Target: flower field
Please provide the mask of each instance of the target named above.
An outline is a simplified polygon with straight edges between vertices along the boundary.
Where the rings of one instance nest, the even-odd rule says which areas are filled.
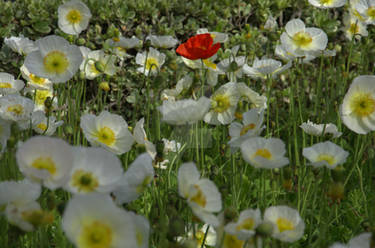
[[[266,247],[375,248],[375,54],[375,0],[260,0],[238,1],[96,0],[46,1],[36,0],[0,1],[0,230],[0,248],[48,248],[52,247],[105,248],[258,248]]]

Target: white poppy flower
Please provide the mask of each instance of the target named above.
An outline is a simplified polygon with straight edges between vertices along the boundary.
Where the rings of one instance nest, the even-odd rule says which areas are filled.
[[[163,101],[163,104],[157,108],[162,114],[162,121],[166,122],[172,125],[179,125],[192,124],[198,121],[203,119],[203,117],[207,112],[210,107],[210,101],[207,97],[202,97],[196,101],[191,99],[187,99],[176,101]]]
[[[346,4],[347,0],[308,0],[309,3],[314,6],[318,8],[324,9],[331,8],[335,8],[344,6]]]
[[[242,114],[243,117],[242,124],[237,122],[232,122],[229,127],[229,133],[231,140],[227,143],[232,147],[232,151],[236,151],[240,147],[243,142],[249,138],[259,136],[262,131],[265,127],[263,124],[264,116],[264,109],[254,108]]]
[[[2,72],[0,72],[0,94],[4,95],[9,94],[13,94],[18,93],[22,88],[23,90],[24,85],[23,81],[14,79],[14,76],[10,74]]]
[[[41,188],[40,184],[34,183],[26,179],[20,181],[4,181],[0,182],[0,207],[11,203],[15,205],[25,205],[38,199],[41,193]]]
[[[76,147],[74,153],[73,165],[70,174],[70,178],[68,182],[65,186],[67,190],[75,194],[85,194],[93,192],[108,193],[112,191],[118,185],[123,173],[122,164],[118,157],[114,154],[101,148],[93,147]]]
[[[138,247],[137,245],[136,232],[133,218],[131,214],[115,205],[110,196],[96,193],[74,196],[68,203],[65,209],[62,220],[62,227],[69,240],[78,247],[86,248],[91,247],[131,248]]]
[[[82,62],[83,58],[79,48],[75,45],[71,45],[63,38],[55,35],[51,35],[40,39],[35,43],[39,50],[29,53],[26,58],[24,64],[31,73],[37,76],[50,79],[52,82],[57,83],[65,82],[72,78],[79,68]]]
[[[343,19],[344,26],[343,31],[345,32],[345,36],[348,40],[352,40],[353,37],[358,40],[362,37],[366,37],[368,36],[367,25],[365,24],[355,16],[351,13],[345,13]]]
[[[341,116],[343,122],[348,128],[357,133],[362,134],[366,134],[371,131],[375,130],[375,76],[369,75],[363,75],[355,78],[350,86],[350,87],[343,100],[343,102],[340,108]]]
[[[21,121],[26,121],[30,119],[34,108],[34,104],[32,100],[28,99],[28,98],[17,95],[5,95],[7,96],[0,97],[0,117],[5,120],[15,121],[17,122]]]
[[[41,215],[43,212],[38,202],[34,201],[21,205],[16,205],[11,203],[6,206],[5,211],[5,215],[9,223],[18,227],[22,230],[28,232],[34,231],[35,230],[35,226],[34,225],[31,221],[34,214],[38,215],[38,221],[43,221]],[[52,218],[50,218],[50,221],[52,221]]]
[[[365,23],[368,24],[375,24],[375,0],[360,0],[354,5],[354,9],[361,15],[364,20]]]
[[[152,165],[152,159],[149,154],[145,153],[139,155],[136,159],[130,166],[120,181],[118,186],[116,188],[113,193],[115,197],[118,204],[128,203],[138,198],[150,184],[154,177],[154,169]]]
[[[34,89],[47,90],[52,88],[52,82],[48,79],[39,77],[29,72],[25,65],[22,65],[20,69],[21,71],[22,76],[27,82],[27,86]]]
[[[293,19],[288,22],[285,27],[286,31],[282,33],[281,38],[281,45],[289,52],[299,57],[305,56],[306,54],[319,52],[325,50],[328,42],[327,36],[323,30],[316,28],[306,28],[304,22],[299,19]]]
[[[320,136],[328,134],[332,134],[333,139],[334,138],[337,138],[341,136],[343,134],[340,132],[338,132],[337,126],[331,123],[325,124],[316,124],[308,120],[308,121],[301,124],[300,127],[301,128],[302,128],[305,133],[316,136]]]
[[[292,242],[296,241],[302,237],[304,233],[305,225],[298,212],[298,211],[287,206],[273,206],[266,209],[264,215],[264,221],[272,223],[274,227],[272,237],[280,240],[284,242]]]
[[[165,61],[165,54],[161,53],[155,49],[151,48],[150,48],[148,52],[138,53],[137,52],[136,59],[136,63],[142,66],[137,69],[137,71],[145,74],[146,76],[150,74],[156,74],[164,63]]]
[[[371,238],[372,234],[368,232],[366,232],[352,238],[349,242],[348,245],[345,245],[341,243],[335,243],[329,248],[370,248],[371,246]]]
[[[320,167],[324,165],[330,169],[334,169],[338,165],[345,163],[347,157],[350,154],[339,146],[329,141],[325,142],[319,143],[309,147],[303,149],[303,156],[310,161],[312,166]]]
[[[204,120],[207,123],[215,125],[226,124],[231,123],[234,118],[234,115],[240,95],[240,94],[237,88],[237,84],[233,82],[230,82],[223,85],[216,91],[215,91],[211,97],[211,107],[209,112],[205,115]]]
[[[178,40],[169,35],[160,36],[154,35],[150,35],[146,37],[146,40],[150,40],[152,46],[156,47],[157,48],[173,48],[178,42]]]
[[[126,57],[130,57],[132,56],[127,53],[127,50],[141,46],[142,43],[143,42],[134,36],[130,38],[126,38],[121,36],[119,37],[115,37],[111,39],[108,39],[106,42],[109,46],[113,48],[116,55],[121,58]]]
[[[248,209],[241,212],[237,221],[238,222],[232,222],[228,223],[225,227],[225,231],[231,235],[235,235],[238,239],[243,240],[247,240],[252,237],[255,233],[255,230],[258,225],[262,222],[261,218],[261,214],[259,209],[254,210],[252,209]]]
[[[218,218],[214,215],[212,213],[220,211],[222,207],[221,196],[216,186],[213,182],[208,179],[200,178],[200,174],[193,162],[182,164],[178,172],[178,188],[180,196],[186,199],[194,214],[205,223],[216,227],[220,224]]]
[[[83,59],[79,69],[81,69],[79,70],[85,72],[85,67],[87,66],[88,60],[88,54],[93,51],[91,49],[84,46],[79,46],[79,48],[82,54]]]
[[[174,89],[166,89],[162,91],[161,96],[161,100],[175,100],[175,98],[179,96],[183,91],[183,90],[188,89],[191,85],[193,81],[193,78],[189,75],[187,75],[178,81]]]
[[[15,37],[13,36],[9,38],[4,38],[4,44],[8,46],[10,48],[15,52],[19,53],[21,55],[26,55],[34,51],[38,50],[37,46],[35,45],[34,41],[30,40],[31,39],[26,38],[21,35],[20,37]]]
[[[278,74],[279,74],[288,69],[291,67],[292,63],[290,62],[283,66],[281,62],[273,59],[268,59],[264,57],[260,60],[256,57],[253,63],[253,66],[251,67],[246,64],[243,67],[243,72],[247,75],[251,77],[257,79],[255,78],[267,79],[267,76],[271,76],[274,77]]]
[[[64,185],[68,179],[73,160],[73,153],[72,149],[68,143],[61,139],[44,136],[36,136],[29,139],[18,147],[16,154],[17,162],[21,172],[28,178],[31,180],[41,182],[48,188],[53,190]]]
[[[73,35],[77,35],[87,28],[91,15],[90,9],[82,2],[77,0],[73,0],[63,4],[58,7],[58,25],[61,30],[66,33]]]
[[[208,246],[213,247],[216,245],[217,235],[214,227],[210,226],[211,225],[205,224],[199,228],[199,227],[196,223],[195,225],[195,237],[193,231],[187,231],[187,237],[177,237],[177,242],[184,244],[189,241],[194,243],[194,247],[193,245],[190,247],[195,248],[201,248],[204,241],[204,247]]]
[[[57,131],[55,130],[65,122],[63,121],[57,121],[55,116],[50,115],[52,116],[47,117],[43,111],[34,111],[32,114],[31,121],[33,130],[39,134],[50,136],[54,134]],[[24,123],[28,125],[23,129],[27,129],[29,124],[31,123]]]
[[[237,85],[238,92],[240,96],[240,100],[243,100],[251,104],[251,108],[262,108],[266,109],[267,107],[267,97],[263,96],[249,88],[245,83],[241,82],[240,81]]]
[[[288,158],[284,157],[286,151],[284,142],[280,139],[276,138],[268,138],[268,139],[260,137],[254,137],[248,139],[242,143],[241,148],[242,155],[244,160],[256,168],[267,168],[265,169],[279,168],[289,164]]]
[[[214,41],[213,44],[218,43],[223,43],[227,41],[228,39],[228,35],[224,33],[218,32],[209,32],[207,28],[201,28],[197,30],[197,34],[201,34],[208,33],[210,34]]]
[[[150,225],[148,220],[143,216],[132,213],[134,212],[129,212],[129,216],[130,215],[132,219],[132,223],[134,223],[135,229],[135,237],[137,246],[134,248],[147,248],[150,246],[149,245]]]
[[[103,73],[111,76],[115,75],[117,69],[115,65],[115,63],[116,57],[111,55],[106,55],[104,51],[102,50],[96,50],[88,53],[87,58],[87,63],[84,68],[85,68],[85,72],[86,78],[91,80],[95,78]],[[102,68],[97,68],[97,66],[99,66]]]
[[[136,142],[141,145],[144,145],[147,152],[152,158],[153,159],[155,159],[156,153],[156,148],[154,144],[147,139],[147,137],[146,133],[144,129],[144,118],[141,118],[136,124],[136,125],[133,132],[133,136]]]
[[[240,46],[238,45],[232,48],[230,52],[231,52],[231,56],[228,58],[221,61],[217,65],[221,70],[226,72],[227,78],[232,82],[237,82],[237,78],[241,78],[243,74],[243,66],[245,65],[246,61],[246,57],[244,56],[236,56]],[[232,69],[231,66],[232,62],[236,64],[236,69]]]
[[[107,111],[103,111],[97,116],[90,114],[86,114],[81,117],[81,121],[80,125],[85,136],[91,145],[101,146],[110,151],[114,153],[119,155],[127,152],[131,149],[134,139],[128,128],[127,122],[120,115],[112,114]]]

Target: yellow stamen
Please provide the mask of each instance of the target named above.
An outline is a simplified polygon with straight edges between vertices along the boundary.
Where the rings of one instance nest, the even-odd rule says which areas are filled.
[[[93,221],[92,223],[84,225],[81,230],[80,234],[78,238],[78,247],[83,248],[108,248],[112,247],[113,243],[113,235],[111,227],[107,224],[99,221]]]
[[[0,88],[12,88],[12,85],[10,83],[6,82],[0,82]]]
[[[204,207],[205,207],[207,202],[206,199],[206,198],[201,189],[198,185],[197,185],[192,186],[196,189],[196,194],[192,197],[189,199],[192,201],[199,205],[199,206]]]
[[[244,220],[243,220],[240,224],[236,226],[236,230],[239,231],[243,229],[248,230],[252,230],[254,228],[255,222],[252,218],[248,218]]]
[[[70,10],[66,16],[66,18],[70,24],[76,24],[80,23],[80,22],[82,18],[80,11],[75,9],[71,9],[73,10]]]
[[[115,134],[111,128],[104,126],[97,132],[95,136],[98,138],[98,141],[108,146],[110,146],[114,144],[116,140]]]
[[[264,148],[265,149],[258,149],[254,155],[254,157],[256,156],[260,156],[264,158],[269,160],[272,159],[272,155],[271,153],[268,149]]]
[[[81,170],[77,170],[72,176],[72,186],[76,187],[77,188],[79,192],[93,192],[99,185],[99,183],[97,177],[92,174],[92,172],[89,172]]]
[[[243,126],[243,128],[241,130],[240,134],[241,136],[245,134],[250,130],[252,130],[257,126],[253,123],[252,123],[250,124],[249,124],[245,126]]]
[[[306,48],[312,43],[312,38],[310,34],[309,34],[305,32],[301,31],[297,33],[292,37],[292,39],[297,47]]]
[[[33,83],[37,84],[42,85],[45,83],[46,79],[44,78],[39,77],[33,74],[30,74],[29,77],[32,82]]]
[[[361,92],[357,92],[359,93],[354,94],[351,99],[349,105],[350,103],[350,108],[354,114],[358,116],[359,117],[366,117],[372,114],[375,110],[375,100],[371,94],[369,93]]]
[[[16,104],[9,106],[7,109],[8,112],[12,112],[14,114],[18,116],[18,115],[22,115],[24,113],[24,109],[22,105],[20,104]]]
[[[219,94],[215,96],[213,96],[212,102],[211,100],[211,105],[214,111],[218,113],[222,113],[229,109],[231,105],[230,103],[230,99],[228,95],[223,94]]]
[[[66,56],[63,52],[59,51],[51,51],[44,57],[43,62],[45,71],[49,73],[53,73],[60,74],[65,73],[69,65],[69,62]]]
[[[336,163],[336,159],[334,158],[335,157],[329,154],[320,154],[317,158],[316,162],[317,161],[318,162],[325,161],[330,165],[332,165]]]
[[[150,57],[148,59],[147,57],[146,64],[146,69],[149,70],[156,70],[159,66],[159,64],[156,58]]]
[[[35,159],[31,165],[33,167],[40,170],[46,170],[52,175],[54,175],[56,172],[56,166],[52,158],[50,157],[39,157]]]
[[[285,218],[278,218],[276,222],[277,226],[279,230],[279,232],[290,231],[290,230],[294,230],[294,228],[295,228],[293,223],[289,220]]]

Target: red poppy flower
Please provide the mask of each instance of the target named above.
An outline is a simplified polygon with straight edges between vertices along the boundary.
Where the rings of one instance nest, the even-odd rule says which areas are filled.
[[[210,58],[212,56],[217,53],[217,51],[221,48],[220,43],[213,44],[213,39],[209,33],[204,33],[206,34],[199,34],[194,36],[190,38],[184,43],[180,45],[179,46],[176,51],[177,53],[186,58],[191,60],[204,59]]]

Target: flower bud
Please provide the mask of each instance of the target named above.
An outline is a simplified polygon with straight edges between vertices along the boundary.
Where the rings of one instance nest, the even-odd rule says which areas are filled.
[[[260,235],[265,237],[268,236],[272,235],[273,231],[273,227],[274,228],[272,223],[268,222],[264,222],[260,224],[256,229],[256,233]]]
[[[103,73],[105,69],[105,66],[100,61],[96,61],[94,65],[95,65],[95,67],[99,72]]]
[[[82,46],[86,43],[86,40],[83,38],[79,38],[77,41],[77,45]]]
[[[102,90],[107,92],[110,91],[110,87],[108,82],[104,81],[105,82],[101,82],[99,85],[99,88]]]
[[[327,195],[335,202],[339,202],[343,199],[345,195],[345,191],[344,184],[341,182],[334,182],[332,183],[331,183],[328,189]]]

